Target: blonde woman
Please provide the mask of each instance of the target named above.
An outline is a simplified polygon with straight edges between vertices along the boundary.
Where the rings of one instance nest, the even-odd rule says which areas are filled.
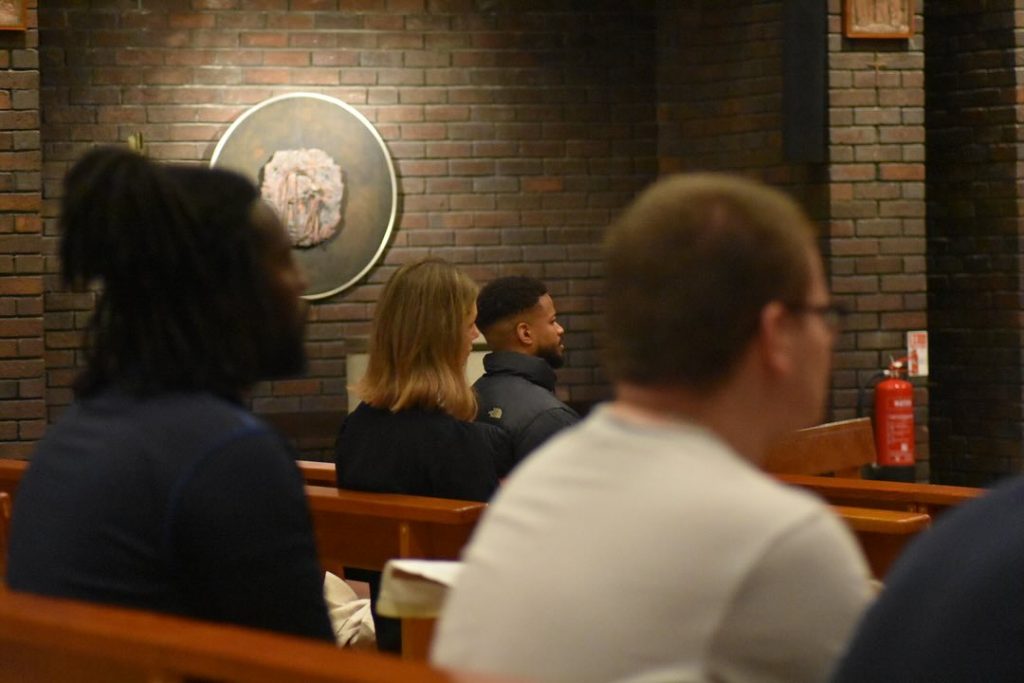
[[[336,442],[337,483],[340,488],[483,501],[488,500],[498,487],[497,471],[512,458],[512,443],[507,433],[495,426],[473,422],[477,409],[475,396],[465,377],[465,366],[474,340],[480,335],[475,326],[477,286],[469,277],[444,260],[429,259],[402,266],[387,282],[375,311],[367,372],[355,388],[362,401],[343,423]],[[379,648],[390,651],[401,647],[397,627],[375,616]],[[374,607],[377,590],[377,577],[369,576]]]

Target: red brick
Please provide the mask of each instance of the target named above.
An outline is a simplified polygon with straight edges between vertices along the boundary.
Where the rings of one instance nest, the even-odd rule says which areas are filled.
[[[0,194],[0,211],[38,211],[41,204],[41,198],[38,193],[9,193],[7,194]]]
[[[261,68],[247,70],[244,75],[244,82],[250,84],[285,84],[290,83],[291,71],[283,68]]]
[[[281,48],[288,47],[289,42],[287,34],[276,32],[258,33],[249,32],[243,33],[239,36],[239,43],[242,48]]]
[[[925,168],[923,164],[882,164],[880,167],[880,180],[925,180]]]
[[[311,61],[311,53],[307,51],[268,51],[263,54],[263,64],[267,66],[277,66],[300,67],[308,66]]]
[[[529,177],[521,179],[521,189],[525,192],[561,192],[564,188],[564,181],[562,178],[542,177]]]
[[[294,11],[305,11],[328,12],[338,11],[339,7],[339,0],[291,0],[290,9]],[[348,0],[343,0],[346,9],[348,9]]]

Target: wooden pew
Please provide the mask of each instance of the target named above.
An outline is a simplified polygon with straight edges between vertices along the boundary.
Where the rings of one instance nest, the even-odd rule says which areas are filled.
[[[794,474],[775,474],[777,478],[785,483],[812,491],[831,504],[921,512],[936,518],[955,507],[984,494],[987,489],[968,487],[916,483],[894,482]]]
[[[0,586],[6,574],[6,562],[13,497],[21,477],[25,470],[27,465],[26,461],[6,459],[0,459]]]
[[[834,511],[854,533],[875,578],[881,580],[909,542],[918,534],[928,529],[931,523],[931,517],[925,513],[843,506],[832,506]]]
[[[866,480],[861,478],[862,468],[875,461],[875,446],[869,418],[857,419],[825,424],[795,432],[772,446],[761,467],[786,483],[813,491],[831,504],[923,512],[935,517],[984,493],[984,489],[919,483]],[[817,476],[832,473],[836,476]]]
[[[2,585],[6,574],[6,557],[9,539],[9,531],[12,508],[11,497],[9,493],[0,490],[0,585]]]
[[[817,475],[834,473],[838,477],[861,478],[862,468],[875,462],[874,438],[869,417],[824,424],[797,431],[783,438],[771,447],[760,465],[764,471],[774,473]]]
[[[874,575],[881,579],[900,551],[915,535],[930,526],[931,518],[926,512],[877,509],[873,506],[835,505],[834,510],[856,535]],[[436,559],[458,559],[456,544],[467,541],[472,530],[471,526],[440,553],[437,546],[424,548],[420,553],[410,549],[407,554],[391,556]],[[333,465],[327,463],[300,461],[299,467],[307,481],[334,481]],[[472,520],[472,526],[483,511],[485,505],[453,501],[444,502],[479,506],[466,516],[468,510],[460,510],[457,517],[448,517],[447,524],[464,524]],[[335,533],[345,533],[350,537],[366,533],[367,527],[361,524],[343,531],[324,531],[326,537],[321,541],[318,532],[318,543],[327,544],[340,539]],[[348,511],[363,514],[354,492],[343,492],[353,505]],[[363,494],[358,500],[387,500],[390,494]],[[438,499],[411,497],[398,497],[411,499],[416,508]],[[374,561],[389,559],[383,553],[375,557]],[[347,565],[375,569],[381,567],[349,564]],[[390,529],[384,536],[394,535]],[[319,488],[309,486],[307,490]],[[327,562],[322,553],[321,560]],[[388,552],[395,552],[393,546]]]
[[[395,494],[381,494],[342,490],[332,487],[310,485],[306,488],[320,560],[326,570],[341,576],[345,567],[382,571],[387,560],[397,558],[457,559],[486,507],[485,503]],[[426,659],[433,630],[433,619],[403,619],[402,624],[403,658]]]
[[[324,569],[341,576],[345,567],[381,571],[389,558],[457,559],[486,505],[482,503],[426,497],[341,491],[333,486],[334,466],[330,465],[330,486],[308,486],[306,490],[320,559]],[[432,630],[432,622],[425,620],[404,620],[403,625],[403,656],[425,660]],[[7,491],[14,498],[20,478],[26,468],[26,462],[0,459],[0,491]]]
[[[241,627],[103,605],[10,592],[0,587],[0,683],[39,683],[57,681],[89,683],[217,681],[227,683],[277,683],[283,680],[317,683],[496,683],[498,679],[433,669],[423,662],[407,662],[386,655],[340,649],[325,643]]]
[[[486,507],[484,503],[392,494],[379,494],[339,490],[332,486],[308,485],[306,489],[321,561],[325,569],[340,575],[344,566],[380,571],[389,558],[457,559]],[[930,524],[930,516],[917,512],[874,509],[844,505],[835,510],[856,535],[876,577],[881,578],[902,547]],[[403,657],[425,658],[433,625],[429,620],[403,620]],[[330,464],[316,463],[314,467],[300,461],[302,473],[312,472],[315,481],[334,480],[327,473],[334,468]],[[0,460],[0,483],[6,465]]]
[[[380,571],[389,558],[457,559],[485,508],[485,503],[428,497],[361,492],[309,485],[306,489],[320,556],[325,569],[339,574],[343,566]]]
[[[322,486],[336,486],[336,465],[332,462],[322,462],[316,461],[298,460],[297,463],[304,479],[307,484]]]
[[[0,492],[7,492],[13,498],[21,478],[28,465],[27,461],[11,459],[0,459]]]

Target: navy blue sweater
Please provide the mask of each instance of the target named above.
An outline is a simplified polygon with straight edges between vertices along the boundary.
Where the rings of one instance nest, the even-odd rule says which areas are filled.
[[[301,477],[288,446],[270,428],[237,405],[208,394],[169,394],[141,400],[110,390],[73,404],[43,438],[19,487],[13,512],[7,582],[15,590],[135,607],[331,640],[333,635],[322,593],[323,575],[319,564]]]

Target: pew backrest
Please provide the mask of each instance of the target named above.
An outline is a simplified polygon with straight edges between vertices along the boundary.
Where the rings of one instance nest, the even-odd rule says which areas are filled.
[[[819,475],[833,473],[838,477],[860,478],[862,468],[875,462],[874,438],[869,417],[824,424],[796,431],[772,445],[761,465],[763,470],[773,473]]]
[[[342,566],[380,570],[388,558],[456,559],[486,507],[481,503],[411,496],[343,491],[315,486],[307,486],[322,562],[331,572]],[[832,509],[855,534],[875,577],[882,578],[903,547],[916,535],[930,526],[931,518],[927,510],[879,508],[871,504],[839,501]],[[299,465],[307,481],[333,480],[334,464],[299,461]],[[842,481],[835,479],[814,476],[814,480]],[[866,482],[847,480],[853,483],[882,484],[886,482]]]
[[[103,605],[10,592],[0,586],[0,683],[38,683],[53,681],[75,681],[79,683],[115,683],[123,681],[181,683],[198,679],[232,683],[275,683],[281,681],[307,681],[311,683],[482,683],[496,679],[433,669],[425,663],[409,662],[375,653],[344,650],[325,643],[241,627]]]
[[[336,467],[334,463],[330,462],[325,462],[302,460],[298,460],[297,464],[302,474],[304,481],[308,484],[322,486],[336,486]]]
[[[327,570],[340,575],[343,567],[381,571],[388,559],[398,558],[457,559],[486,507],[485,503],[396,494],[387,494],[342,490],[332,487],[307,485],[306,490],[321,562]]]

